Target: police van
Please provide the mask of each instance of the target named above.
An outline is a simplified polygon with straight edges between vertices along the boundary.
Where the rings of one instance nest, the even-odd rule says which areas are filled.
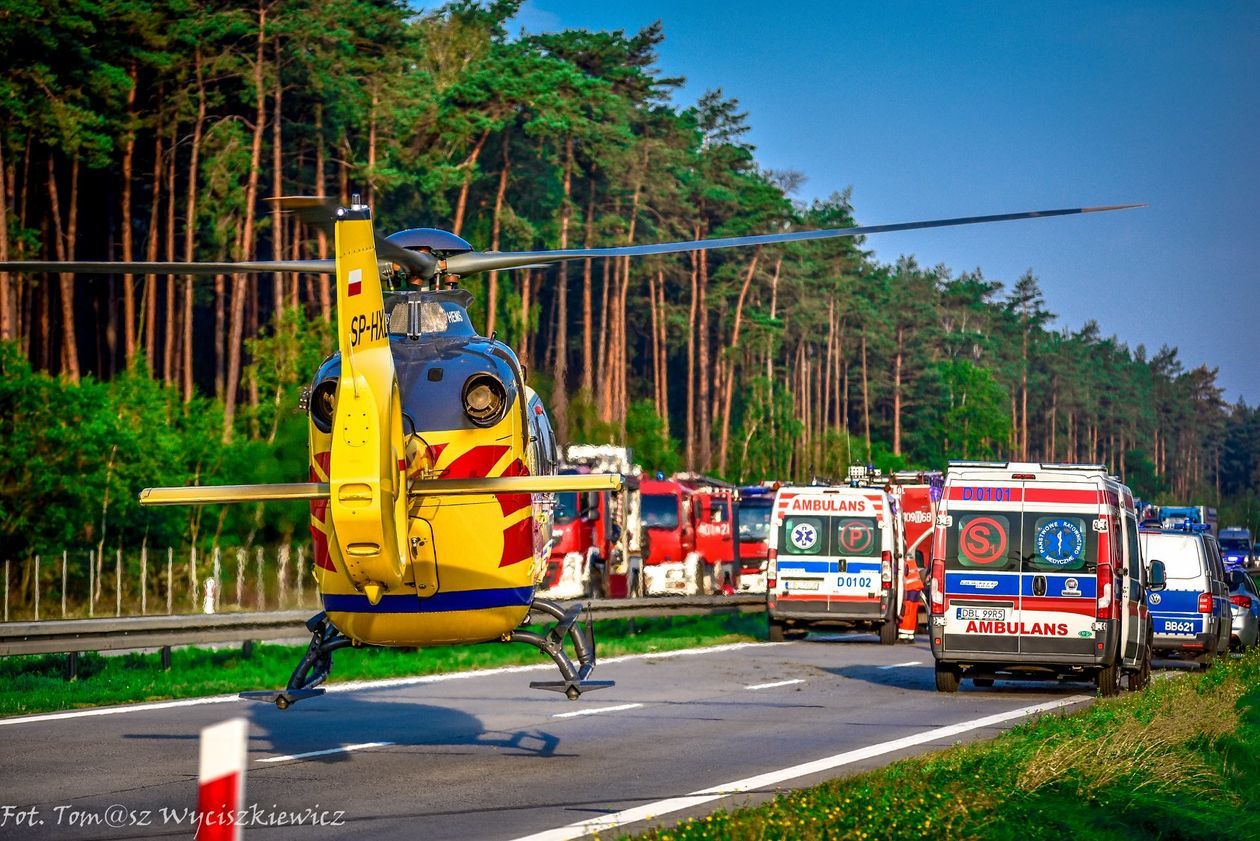
[[[891,497],[880,488],[856,486],[802,486],[781,488],[776,492],[770,529],[767,574],[767,606],[771,641],[802,636],[811,628],[878,630],[881,644],[896,643],[898,614],[903,598],[903,582],[899,570],[903,542],[902,525]]]
[[[1101,695],[1116,695],[1123,674],[1131,690],[1143,687],[1149,682],[1152,642],[1152,624],[1145,593],[1164,588],[1164,566],[1156,562],[1148,573],[1140,552],[1138,523],[1131,491],[1099,465],[980,462],[951,462],[935,527],[929,603],[931,644],[936,663],[936,686],[942,692],[955,692],[964,676],[979,686],[991,686],[995,678],[1088,679],[1095,682]]]
[[[1226,653],[1231,639],[1233,618],[1229,584],[1218,544],[1207,524],[1183,523],[1179,528],[1168,530],[1144,529],[1139,538],[1145,557],[1160,560],[1165,568],[1168,583],[1163,592],[1151,592],[1148,596],[1153,622],[1153,649],[1162,655],[1171,654],[1191,658],[1203,669],[1210,667],[1216,657]]]

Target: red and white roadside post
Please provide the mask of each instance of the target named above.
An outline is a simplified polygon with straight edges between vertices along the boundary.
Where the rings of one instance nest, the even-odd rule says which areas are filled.
[[[199,787],[198,802],[198,823],[195,841],[241,841],[242,829],[237,819],[245,807],[244,801],[248,732],[248,721],[244,718],[236,718],[202,729],[200,739]]]

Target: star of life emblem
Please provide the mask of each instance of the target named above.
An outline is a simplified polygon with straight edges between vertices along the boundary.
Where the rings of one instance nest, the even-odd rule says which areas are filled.
[[[792,545],[799,550],[806,551],[815,547],[818,542],[818,532],[816,528],[809,524],[799,524],[792,529],[791,536]]]

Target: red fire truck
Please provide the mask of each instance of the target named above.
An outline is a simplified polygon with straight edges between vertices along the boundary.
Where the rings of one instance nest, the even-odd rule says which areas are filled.
[[[641,481],[642,514],[649,552],[643,568],[644,593],[651,595],[670,593],[689,595],[733,592],[739,582],[739,543],[737,539],[737,491],[733,486],[712,478],[693,474],[679,474],[668,480],[659,472],[655,478]]]
[[[621,598],[637,594],[641,585],[643,531],[640,510],[640,467],[632,463],[628,449],[610,445],[570,445],[565,452],[562,473],[617,472],[626,478],[621,492],[560,493],[556,495],[551,554],[542,587],[554,598],[608,597]]]

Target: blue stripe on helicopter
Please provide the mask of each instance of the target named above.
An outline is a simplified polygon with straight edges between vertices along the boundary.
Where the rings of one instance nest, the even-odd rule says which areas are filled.
[[[423,613],[464,611],[495,608],[528,606],[533,601],[534,587],[522,587],[443,592],[424,598],[408,595],[384,595],[378,604],[372,606],[365,595],[355,594],[323,594],[324,610],[331,612],[366,613]]]

